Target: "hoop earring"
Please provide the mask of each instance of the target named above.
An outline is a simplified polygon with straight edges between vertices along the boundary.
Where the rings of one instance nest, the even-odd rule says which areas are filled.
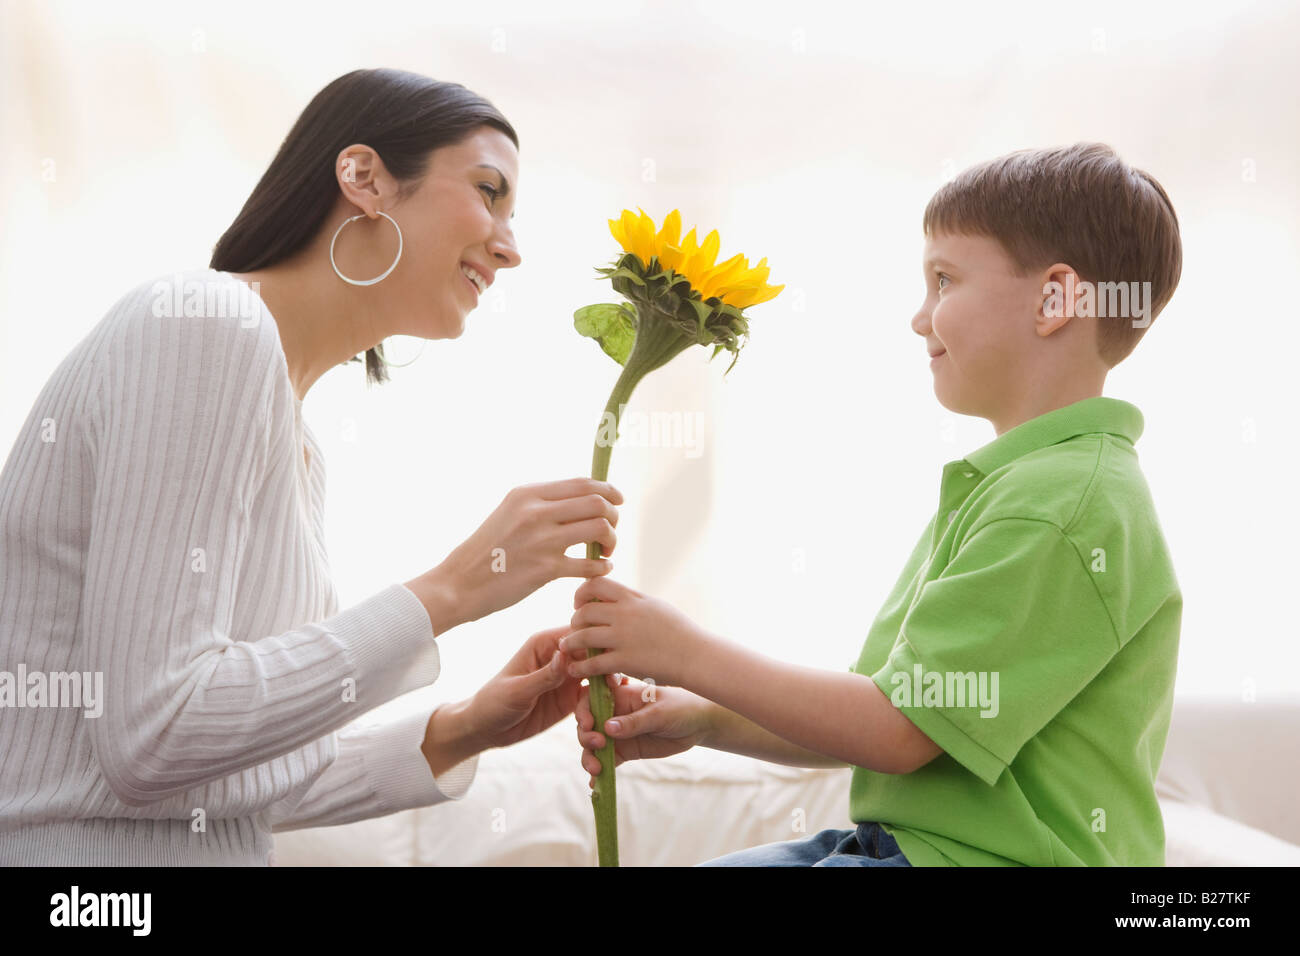
[[[415,363],[422,354],[428,340],[422,338],[420,348],[415,357],[406,363],[391,363],[377,350],[376,355],[379,359],[386,367],[395,368],[400,368],[407,367]]]
[[[348,224],[365,217],[364,213],[353,216],[345,220],[337,229],[331,241],[330,250],[330,259],[332,267],[338,276],[346,282],[358,286],[368,286],[376,284],[391,274],[401,257],[403,246],[403,240],[401,231],[394,219],[386,213],[377,210],[378,214],[389,220],[397,231],[399,242],[396,258],[386,271],[374,278],[367,280],[358,280],[350,278],[342,274],[335,261],[334,248],[337,237]]]

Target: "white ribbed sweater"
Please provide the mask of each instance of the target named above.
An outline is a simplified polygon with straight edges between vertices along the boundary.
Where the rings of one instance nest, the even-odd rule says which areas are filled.
[[[60,364],[38,396],[0,474],[0,865],[260,865],[271,862],[272,831],[343,823],[463,797],[477,770],[477,756],[434,778],[420,750],[429,714],[381,723],[361,715],[388,700],[436,680],[440,657],[429,617],[416,595],[399,583],[340,613],[323,542],[324,462],[291,385],[275,321],[248,285],[221,271],[198,269],[145,282],[124,295]],[[72,672],[103,676],[101,704],[48,694],[42,707],[32,687]]]

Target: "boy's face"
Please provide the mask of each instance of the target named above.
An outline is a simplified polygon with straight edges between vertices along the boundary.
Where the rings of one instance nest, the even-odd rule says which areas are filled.
[[[939,234],[925,240],[923,260],[926,291],[924,302],[912,320],[912,329],[925,340],[927,353],[940,353],[931,363],[935,393],[941,404],[953,412],[985,418],[997,424],[1012,419],[1019,410],[1027,390],[1032,389],[1042,342],[1038,319],[1043,297],[1041,277],[1016,277],[1012,262],[997,240],[983,236]]]

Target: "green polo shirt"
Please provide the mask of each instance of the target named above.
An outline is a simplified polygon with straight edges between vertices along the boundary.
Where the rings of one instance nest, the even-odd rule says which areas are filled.
[[[910,775],[853,768],[850,797],[851,820],[881,822],[913,865],[1164,865],[1164,829],[1154,789],[1172,711],[1182,596],[1134,445],[1143,430],[1143,416],[1133,404],[1107,397],[1091,397],[1021,423],[968,456],[944,465],[938,508],[872,625],[853,672],[868,676],[944,753]]]

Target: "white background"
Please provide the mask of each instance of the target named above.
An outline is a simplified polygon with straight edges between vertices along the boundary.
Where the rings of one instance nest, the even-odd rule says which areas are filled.
[[[1163,182],[1180,217],[1185,258],[1181,287],[1133,355],[1112,372],[1105,393],[1137,404],[1147,423],[1137,447],[1185,596],[1178,692],[1267,693],[1297,687],[1295,402],[1298,119],[1297,14],[1293,3],[1096,3],[1051,11],[1038,4],[891,4],[876,11],[845,4],[539,3],[1,3],[0,452],[6,454],[46,377],[124,291],[146,279],[206,262],[303,106],[331,79],[357,67],[392,66],[462,83],[495,102],[522,137],[516,231],[524,264],[503,274],[457,341],[431,343],[385,387],[367,390],[359,363],[331,370],[308,394],[304,408],[328,462],[327,540],[342,607],[438,563],[516,484],[586,474],[595,427],[618,367],[571,328],[575,307],[616,297],[592,272],[618,252],[605,221],[638,206],[722,233],[722,255],[768,256],[781,296],[751,311],[753,338],[729,378],[697,348],[642,383],[632,408],[704,414],[703,455],[690,459],[683,448],[615,448],[611,478],[625,493],[614,577],[672,602],[706,627],[788,661],[842,670],[856,659],[868,627],[934,508],[942,466],[994,438],[988,422],[951,415],[934,398],[925,346],[908,324],[923,297],[920,219],[926,200],[955,170],[1014,149],[1100,139]],[[468,696],[534,631],[567,622],[575,580],[561,580],[506,612],[443,636],[442,697]],[[397,339],[389,357],[404,362],[420,342]]]

